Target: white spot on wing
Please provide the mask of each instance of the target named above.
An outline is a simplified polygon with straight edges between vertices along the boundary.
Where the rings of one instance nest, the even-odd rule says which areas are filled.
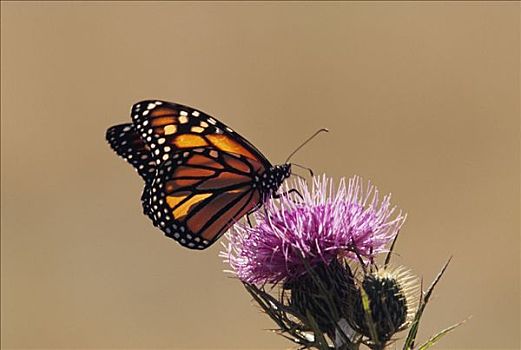
[[[193,127],[192,126],[190,130],[193,132],[198,133],[202,133],[204,130],[204,128],[196,126]]]
[[[175,125],[168,125],[164,127],[164,131],[165,135],[167,135],[174,134],[177,130],[177,126]]]

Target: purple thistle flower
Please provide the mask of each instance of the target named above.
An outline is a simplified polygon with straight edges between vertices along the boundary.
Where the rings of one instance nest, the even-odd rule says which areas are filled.
[[[305,273],[307,269],[321,262],[327,264],[339,256],[356,257],[353,253],[353,245],[359,255],[365,258],[372,258],[375,254],[385,251],[385,245],[396,236],[405,219],[401,212],[393,216],[396,208],[390,205],[390,195],[386,195],[379,202],[378,190],[369,183],[364,189],[361,178],[356,176],[348,180],[347,186],[343,178],[335,191],[333,180],[325,176],[313,178],[311,191],[303,180],[297,179],[286,184],[285,190],[296,189],[303,197],[288,195],[276,200],[269,200],[262,209],[254,213],[257,225],[253,227],[242,223],[236,224],[226,235],[229,241],[221,255],[240,279],[245,282],[258,284],[290,281]]]

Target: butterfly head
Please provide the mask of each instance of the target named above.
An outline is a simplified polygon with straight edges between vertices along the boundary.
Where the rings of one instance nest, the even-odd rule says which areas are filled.
[[[278,165],[272,167],[268,169],[263,173],[255,177],[253,184],[253,187],[257,187],[265,198],[273,197],[277,192],[283,181],[291,175],[291,164],[287,163],[286,164]]]
[[[286,164],[278,165],[274,167],[277,174],[280,179],[279,182],[280,180],[279,187],[281,183],[282,184],[283,181],[291,175],[291,163],[284,163]]]

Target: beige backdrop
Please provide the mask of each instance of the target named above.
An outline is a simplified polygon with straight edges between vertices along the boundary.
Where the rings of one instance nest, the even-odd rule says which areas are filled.
[[[264,330],[274,325],[254,307],[239,282],[224,275],[218,244],[203,253],[186,250],[161,234],[140,211],[141,181],[131,168],[111,152],[103,137],[109,125],[129,121],[130,104],[147,97],[181,102],[198,107],[223,120],[251,140],[275,163],[281,162],[309,134],[324,125],[332,130],[299,152],[295,160],[336,177],[360,174],[394,196],[395,203],[410,214],[398,246],[399,262],[408,265],[429,283],[450,254],[455,257],[422,322],[421,339],[442,328],[473,315],[469,322],[440,343],[440,348],[520,348],[520,338],[519,71],[519,3],[241,3],[30,3],[2,2],[1,32],[2,200],[2,347],[9,348],[189,348],[286,349],[292,344]]]

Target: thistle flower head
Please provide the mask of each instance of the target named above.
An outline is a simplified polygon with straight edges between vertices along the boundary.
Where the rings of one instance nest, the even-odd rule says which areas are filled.
[[[310,189],[305,181],[299,179],[287,182],[283,190],[287,193],[291,190],[297,190],[302,197],[291,195],[282,196],[279,200],[269,200],[262,209],[255,213],[256,226],[251,227],[247,224],[237,224],[227,235],[228,243],[221,255],[230,265],[233,271],[242,281],[250,283],[277,283],[283,281],[290,281],[304,274],[306,270],[320,263],[328,265],[332,260],[340,256],[354,257],[353,249],[363,258],[371,258],[376,254],[384,251],[387,243],[394,238],[406,218],[400,212],[395,215],[396,209],[390,204],[390,195],[385,196],[380,200],[378,190],[370,184],[364,186],[361,179],[355,176],[346,183],[343,178],[336,187],[330,178],[322,176],[313,178]]]

